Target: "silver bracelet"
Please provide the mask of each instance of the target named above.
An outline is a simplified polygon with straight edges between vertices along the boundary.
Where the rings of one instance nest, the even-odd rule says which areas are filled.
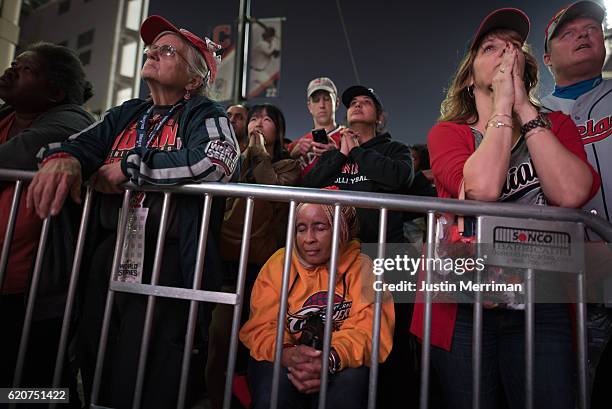
[[[539,127],[538,128],[534,128],[534,129],[530,131],[525,134],[525,141],[526,141],[533,135],[537,133],[546,131],[549,128]]]

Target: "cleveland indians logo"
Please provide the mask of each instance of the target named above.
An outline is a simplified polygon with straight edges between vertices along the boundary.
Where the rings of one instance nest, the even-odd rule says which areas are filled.
[[[524,162],[517,166],[511,167],[508,172],[506,180],[501,192],[500,199],[503,201],[509,200],[518,195],[522,196],[532,190],[540,187],[540,183],[531,159],[526,162]],[[535,204],[546,204],[545,199],[543,195],[539,195]]]
[[[130,150],[134,149],[136,145],[138,121],[134,121],[116,137],[110,153],[105,162],[105,164],[113,163],[121,160]],[[162,150],[170,151],[176,149],[181,149],[182,145],[181,138],[176,136],[179,124],[174,118],[170,118],[162,128],[160,135],[152,140],[148,148],[155,148]],[[160,119],[160,115],[156,114],[148,121],[153,124]]]
[[[612,116],[608,116],[610,117],[605,117],[597,121],[593,119],[589,119],[584,125],[579,125],[578,130],[582,139],[584,145],[598,142],[606,138],[612,134]]]
[[[319,314],[325,322],[325,313],[327,302],[327,291],[322,291],[311,295],[306,300],[300,310],[294,313],[288,312],[287,323],[287,328],[290,333],[294,334],[302,331],[303,326],[308,318],[315,314]],[[342,324],[349,316],[352,305],[352,301],[346,301],[339,294],[334,294],[333,319],[333,330],[338,330]]]

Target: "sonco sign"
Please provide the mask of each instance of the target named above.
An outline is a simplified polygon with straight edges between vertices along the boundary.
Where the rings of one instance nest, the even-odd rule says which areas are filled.
[[[510,243],[530,245],[545,246],[567,249],[571,246],[571,238],[569,234],[563,232],[549,231],[530,229],[523,229],[499,226],[494,229],[494,243]]]

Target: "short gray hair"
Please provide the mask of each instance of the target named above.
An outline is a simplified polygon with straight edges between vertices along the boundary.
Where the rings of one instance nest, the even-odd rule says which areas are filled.
[[[186,46],[186,56],[183,57],[187,63],[188,72],[193,76],[201,78],[202,84],[197,88],[193,90],[192,94],[197,95],[206,95],[208,90],[208,81],[211,74],[203,55],[195,49],[196,48],[187,41],[179,34],[173,31],[164,31],[157,35],[153,42],[157,41],[162,36],[168,34],[172,34],[181,40]]]
[[[195,49],[191,44],[184,40],[183,40],[187,45],[187,54],[186,59],[188,63],[188,70],[191,75],[201,78],[202,84],[198,88],[193,91],[193,94],[200,95],[205,95],[208,90],[208,83],[211,73],[202,54]]]

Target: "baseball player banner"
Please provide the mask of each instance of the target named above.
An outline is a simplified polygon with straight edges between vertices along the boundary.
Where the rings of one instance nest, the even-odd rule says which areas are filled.
[[[226,24],[216,26],[213,30],[213,41],[223,47],[222,59],[218,67],[217,75],[215,81],[212,86],[211,95],[216,101],[228,101],[232,99],[232,93],[234,85],[235,59],[235,51],[233,30],[235,27],[231,25]]]
[[[248,99],[256,97],[274,97],[278,96],[278,89],[280,77],[281,61],[281,27],[282,18],[268,18],[264,19],[252,19],[250,26],[250,44],[248,58],[248,83],[246,97]]]

